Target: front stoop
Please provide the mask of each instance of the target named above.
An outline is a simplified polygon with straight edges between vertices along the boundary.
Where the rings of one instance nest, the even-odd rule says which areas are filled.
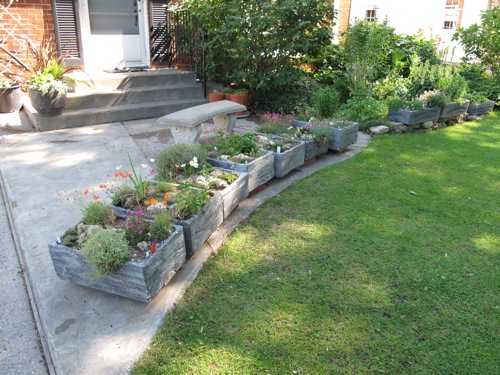
[[[206,103],[203,86],[196,81],[194,72],[183,71],[171,69],[152,69],[139,72],[127,73],[112,73],[100,72],[84,73],[80,72],[71,76],[76,80],[75,92],[68,94],[66,106],[62,113],[56,116],[42,116],[34,109],[26,95],[24,103],[25,110],[36,131],[45,131],[122,121],[159,117],[190,107]]]

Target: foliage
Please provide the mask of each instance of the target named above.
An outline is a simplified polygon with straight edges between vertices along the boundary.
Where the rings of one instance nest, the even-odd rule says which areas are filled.
[[[343,105],[341,107],[340,111],[344,117],[352,121],[359,122],[362,129],[383,121],[387,114],[387,108],[384,104],[369,96],[359,95],[350,99]]]
[[[425,101],[424,102],[428,108],[433,108],[438,107],[436,108],[444,107],[448,102],[449,104],[450,100],[449,96],[442,92],[437,90],[429,90],[431,91],[426,91],[418,98],[423,101]]]
[[[257,141],[257,137],[252,133],[247,133],[240,135],[233,132],[227,134],[223,132],[217,132],[216,136],[210,140],[208,144],[204,146],[207,150],[212,150],[216,148],[218,154],[223,155],[228,155],[232,157],[242,154],[254,157],[258,155],[261,150]]]
[[[466,28],[459,28],[453,37],[453,40],[458,40],[463,47],[465,53],[464,62],[472,62],[476,59],[480,61],[483,66],[488,68],[492,71],[494,76],[500,76],[500,22],[500,7],[495,7],[481,12],[481,25],[474,24]]]
[[[332,117],[338,110],[340,106],[340,94],[335,88],[331,87],[325,87],[314,93],[313,98],[313,107],[317,110],[319,115],[323,117]]]
[[[424,110],[426,105],[426,103],[422,100],[418,99],[414,99],[414,100],[407,101],[405,107],[411,110]]]
[[[500,78],[487,74],[486,68],[478,64],[462,64],[459,71],[459,74],[466,79],[468,85],[471,91],[478,93],[492,100],[496,101],[500,101]]]
[[[209,191],[201,189],[194,189],[189,187],[182,190],[177,194],[175,204],[174,213],[176,218],[180,220],[186,219],[196,214],[202,210],[205,205],[210,201]]]
[[[147,180],[143,179],[142,174],[142,169],[146,169],[149,167],[145,164],[141,164],[141,168],[137,174],[131,158],[130,154],[128,154],[129,164],[132,170],[132,174],[124,170],[121,165],[116,167],[117,172],[115,172],[115,177],[120,177],[123,179],[129,178],[138,194],[139,194],[139,198],[144,198],[146,193]],[[148,176],[151,176],[152,172],[151,170]]]
[[[313,79],[307,77],[302,73],[298,79],[292,82],[274,87],[268,90],[267,88],[253,92],[252,101],[252,106],[259,110],[285,114],[297,114],[302,108],[312,105],[312,95],[320,88],[318,83]]]
[[[439,77],[436,88],[441,91],[446,93],[452,101],[459,102],[463,102],[467,93],[469,88],[465,79],[453,70],[453,74],[449,75],[445,75],[441,77]]]
[[[163,210],[158,213],[156,213],[153,220],[149,225],[149,229],[152,241],[160,242],[168,238],[173,231],[173,227],[169,210]]]
[[[380,100],[384,100],[390,97],[398,97],[403,98],[407,96],[407,92],[406,81],[403,77],[396,74],[391,74],[386,77],[375,82],[373,88],[373,93],[376,99]]]
[[[159,178],[166,180],[173,179],[179,173],[186,173],[188,176],[193,174],[194,170],[192,169],[200,169],[207,165],[207,153],[200,145],[182,144],[176,144],[162,151],[155,159],[155,165]]]
[[[416,99],[407,101],[402,99],[398,97],[393,97],[386,100],[387,107],[393,110],[405,109],[414,110],[421,110],[425,109],[427,103],[420,99]]]
[[[332,133],[331,129],[325,126],[316,126],[312,124],[307,124],[306,126],[300,127],[295,129],[295,136],[302,140],[313,140],[320,146],[327,144],[331,141],[332,137]]]
[[[289,128],[293,120],[293,116],[289,115],[281,115],[278,113],[272,113],[266,112],[258,116],[263,125],[259,126],[259,132],[263,133],[272,134],[278,134],[289,133]]]
[[[99,225],[105,227],[112,225],[115,219],[115,214],[112,209],[102,202],[95,201],[89,203],[83,207],[83,223],[90,225]]]
[[[140,242],[147,241],[149,240],[149,227],[150,223],[146,217],[144,211],[140,210],[135,210],[126,215],[125,232],[125,237],[130,245],[134,247]]]
[[[428,62],[423,63],[417,60],[411,66],[410,74],[407,81],[408,92],[406,98],[411,99],[418,97],[426,91],[434,90],[438,88],[438,81],[440,80],[447,79],[454,74],[452,66],[442,65],[433,65]]]
[[[123,232],[119,232],[111,228],[109,229],[99,229],[92,234],[85,242],[81,250],[83,255],[92,266],[97,275],[102,276],[114,272],[123,266],[125,262],[131,258],[131,250]]]
[[[317,56],[323,48],[331,43],[331,28],[334,15],[334,10],[330,3],[319,0],[304,0],[299,2],[283,0],[272,2],[268,0],[214,0],[210,1],[200,0],[186,0],[181,3],[183,7],[191,10],[208,32],[207,52],[207,73],[210,80],[249,88],[251,92],[273,90],[277,87],[291,86],[301,74],[299,67],[300,63],[296,56]]]
[[[390,97],[392,98],[388,98],[385,102],[389,109],[393,110],[397,110],[402,109],[406,107],[406,101],[399,97]]]
[[[473,92],[475,93],[469,93],[466,95],[466,99],[470,100],[471,104],[475,104],[486,103],[490,100],[482,93],[477,93]]]

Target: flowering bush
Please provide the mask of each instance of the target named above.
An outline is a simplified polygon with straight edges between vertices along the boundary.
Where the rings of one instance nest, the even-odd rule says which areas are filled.
[[[126,216],[126,221],[125,236],[128,242],[132,246],[137,246],[138,243],[149,240],[149,228],[150,222],[146,218],[143,210],[134,211]]]
[[[425,103],[428,108],[441,107],[442,107],[451,101],[447,94],[441,91],[437,90],[429,90],[420,95],[418,99],[419,99],[425,102]]]

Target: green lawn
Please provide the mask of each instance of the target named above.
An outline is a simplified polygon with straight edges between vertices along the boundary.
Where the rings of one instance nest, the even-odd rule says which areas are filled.
[[[136,365],[134,374],[331,374],[342,373],[365,374],[500,374],[500,114],[496,112],[483,120],[430,132],[376,137],[367,149],[353,159],[327,168],[296,184],[265,204],[228,241],[204,268],[175,311],[170,314],[151,347]]]

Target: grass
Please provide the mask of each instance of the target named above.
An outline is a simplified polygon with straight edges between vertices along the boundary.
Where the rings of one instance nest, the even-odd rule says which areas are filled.
[[[484,120],[427,133],[376,137],[367,149],[353,159],[327,168],[296,184],[268,202],[245,223],[205,267],[174,312],[170,314],[151,347],[136,364],[133,374],[331,374],[342,373],[365,374],[500,374],[500,119],[497,112]]]

